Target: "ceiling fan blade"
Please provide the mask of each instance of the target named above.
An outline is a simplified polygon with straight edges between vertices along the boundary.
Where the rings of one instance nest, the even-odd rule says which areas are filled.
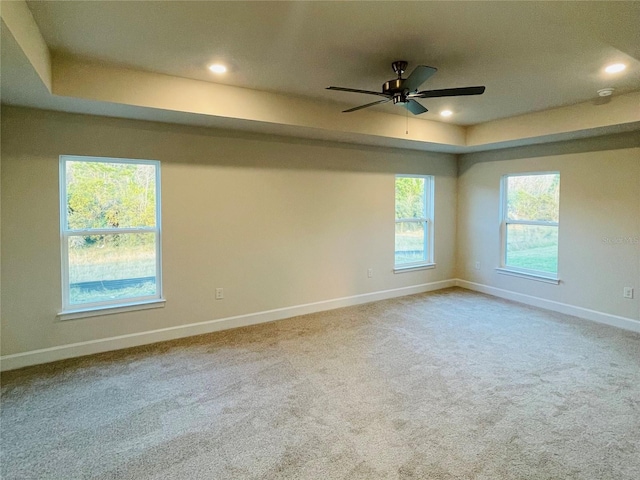
[[[326,89],[331,90],[343,91],[348,92],[360,93],[373,95],[382,96],[389,99],[389,95],[379,92],[371,91],[356,89],[342,87],[328,86],[330,87],[326,87]]]
[[[417,115],[424,113],[428,111],[428,109],[416,101],[410,99],[404,104],[406,109],[410,111],[412,114]]]
[[[347,113],[355,111],[366,108],[372,106],[389,102],[391,100],[390,98],[386,98],[386,99],[381,100],[367,104],[356,107],[344,111],[341,113]]]
[[[475,86],[471,87],[453,88],[448,89],[432,90],[424,91],[408,95],[412,98],[426,98],[447,97],[454,96],[477,95],[483,94],[485,90],[485,86]]]
[[[410,92],[415,92],[420,86],[423,83],[434,74],[437,72],[437,68],[422,65],[418,65],[404,82],[402,87]]]

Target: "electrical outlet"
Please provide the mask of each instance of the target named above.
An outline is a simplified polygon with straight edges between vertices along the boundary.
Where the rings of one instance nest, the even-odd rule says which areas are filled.
[[[632,287],[624,287],[623,290],[623,296],[624,298],[633,299],[633,296],[634,292]]]
[[[374,269],[370,268],[367,270],[367,274],[368,278],[372,278],[373,276],[373,270]]]
[[[216,300],[219,300],[224,298],[224,293],[223,288],[216,288],[215,292],[215,296]]]
[[[480,263],[481,262],[477,261],[475,263],[475,268],[476,270],[480,270]]]

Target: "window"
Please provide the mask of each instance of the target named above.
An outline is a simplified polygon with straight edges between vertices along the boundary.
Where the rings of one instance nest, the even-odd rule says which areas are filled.
[[[404,270],[419,267],[433,266],[433,198],[434,193],[433,176],[397,175],[395,179],[395,270]]]
[[[61,230],[63,316],[67,312],[98,310],[108,308],[154,303],[161,300],[160,166],[158,161],[62,156],[60,160]]]
[[[502,269],[508,272],[519,273],[525,276],[538,277],[542,279],[557,280],[558,266],[559,194],[560,174],[556,172],[527,174],[509,175],[502,176]]]

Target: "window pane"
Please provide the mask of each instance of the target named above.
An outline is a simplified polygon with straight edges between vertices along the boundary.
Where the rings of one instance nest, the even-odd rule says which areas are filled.
[[[67,207],[68,229],[76,229],[147,227],[155,227],[156,166],[148,164],[118,163],[95,161],[79,161],[67,160],[66,166]]]
[[[511,266],[553,273],[557,273],[558,255],[558,227],[554,226],[524,225],[516,224],[518,225],[507,224],[507,232],[506,265]]]
[[[396,219],[419,218],[426,218],[425,191],[425,179],[413,177],[396,177],[395,190],[395,201]]]
[[[544,174],[513,176],[508,177],[507,194],[507,214],[509,220],[551,221],[558,222],[559,216],[559,185],[560,177],[558,173],[553,174]]]
[[[73,236],[68,239],[69,249],[69,280],[70,286],[69,303],[74,305],[146,296],[153,296],[157,295],[156,274],[156,238],[154,233],[145,233],[141,234],[122,234],[91,236]]]
[[[398,265],[415,262],[426,261],[425,236],[425,226],[424,222],[397,222],[395,228],[395,264]]]

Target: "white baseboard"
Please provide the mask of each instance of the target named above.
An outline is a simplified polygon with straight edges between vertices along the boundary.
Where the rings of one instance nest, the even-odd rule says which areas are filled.
[[[279,320],[296,316],[414,294],[438,290],[455,286],[562,313],[640,333],[640,321],[545,299],[459,279],[450,279],[436,282],[339,298],[202,322],[131,334],[94,340],[8,355],[0,357],[0,370],[4,371],[76,357],[182,338],[207,333]]]
[[[472,282],[460,279],[456,279],[456,286],[475,291],[538,307],[600,323],[640,333],[640,321],[633,319],[614,315],[598,311],[541,298]]]
[[[106,338],[7,355],[0,357],[0,370],[4,371],[76,357],[182,338],[201,334],[279,320],[296,316],[377,301],[397,297],[436,290],[456,286],[456,279],[441,281],[351,296],[237,316],[143,332]]]

